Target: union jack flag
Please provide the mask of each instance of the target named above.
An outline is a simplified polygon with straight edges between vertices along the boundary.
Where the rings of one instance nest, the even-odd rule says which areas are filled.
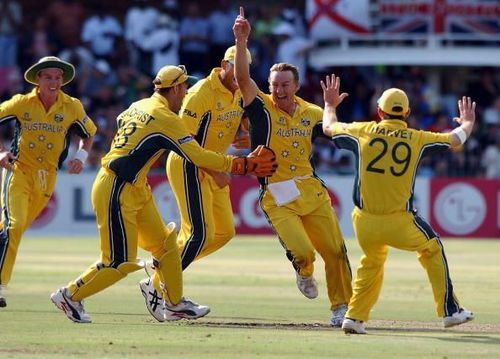
[[[378,10],[374,15],[374,24],[377,32],[389,34],[407,33],[438,34],[446,33],[457,34],[475,34],[500,35],[500,2],[496,0],[418,0],[411,1],[398,0],[378,0]]]

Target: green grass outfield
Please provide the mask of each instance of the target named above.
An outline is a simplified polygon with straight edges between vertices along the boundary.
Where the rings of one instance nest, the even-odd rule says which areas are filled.
[[[476,312],[476,320],[459,327],[444,330],[440,319],[435,317],[430,285],[414,253],[391,250],[386,267],[385,281],[379,302],[373,309],[372,318],[367,324],[368,336],[345,335],[340,329],[333,329],[328,326],[330,316],[321,258],[317,260],[316,274],[320,287],[319,298],[309,301],[297,290],[293,271],[275,237],[249,237],[239,236],[218,252],[193,264],[184,274],[185,295],[212,308],[212,312],[201,320],[156,323],[146,310],[137,283],[144,276],[143,272],[134,273],[107,290],[87,300],[85,306],[93,320],[93,324],[74,324],[48,300],[50,293],[77,275],[98,258],[98,241],[94,238],[53,239],[43,238],[25,238],[22,242],[12,282],[7,293],[8,307],[0,310],[0,358],[309,358],[500,358],[500,240],[444,240],[446,252],[455,288],[464,306]],[[351,263],[354,269],[359,261],[360,251],[356,241],[348,240]]]

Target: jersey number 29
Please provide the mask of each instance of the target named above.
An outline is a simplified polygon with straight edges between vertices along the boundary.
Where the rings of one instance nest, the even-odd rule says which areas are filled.
[[[398,177],[403,175],[407,170],[409,166],[411,158],[411,148],[406,142],[396,142],[390,151],[390,154],[395,165],[389,166],[390,172],[393,175]],[[385,139],[381,138],[373,138],[369,143],[369,147],[381,147],[381,150],[375,158],[367,164],[366,171],[384,174],[387,170],[377,166],[377,162],[387,154],[389,150],[389,145]]]

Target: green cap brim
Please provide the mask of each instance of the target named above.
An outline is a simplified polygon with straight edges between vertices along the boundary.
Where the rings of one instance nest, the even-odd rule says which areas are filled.
[[[188,88],[192,87],[195,84],[199,81],[199,78],[194,76],[188,76],[188,79],[186,81],[188,85]]]
[[[63,78],[62,85],[65,85],[72,81],[75,75],[75,70],[74,66],[68,63],[61,61],[45,61],[40,63],[36,63],[27,70],[24,75],[25,80],[31,84],[38,85],[37,74],[41,71],[45,69],[52,68],[60,68],[63,72]]]

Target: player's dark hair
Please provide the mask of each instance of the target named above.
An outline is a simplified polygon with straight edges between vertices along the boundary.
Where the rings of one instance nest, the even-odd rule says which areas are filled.
[[[167,87],[169,88],[165,88],[155,89],[154,91],[161,95],[165,97],[165,95],[174,87]]]
[[[384,114],[383,118],[386,119],[404,120],[406,119],[406,116],[402,115],[396,115],[388,114],[384,112]]]
[[[297,67],[291,64],[287,63],[275,63],[270,69],[270,73],[274,71],[278,72],[291,71],[295,80],[297,84],[300,84],[299,72]]]

